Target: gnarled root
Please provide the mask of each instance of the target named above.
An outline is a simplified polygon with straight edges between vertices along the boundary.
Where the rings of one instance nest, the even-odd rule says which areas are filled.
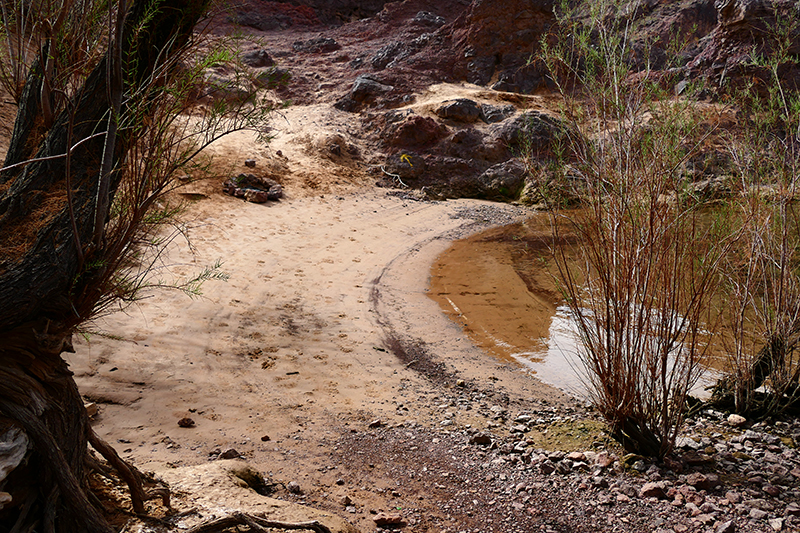
[[[162,502],[165,507],[170,508],[170,495],[168,489],[164,488],[157,488],[149,491],[145,491],[141,475],[139,471],[120,457],[114,448],[97,435],[92,428],[88,428],[88,440],[92,447],[100,453],[117,472],[130,489],[132,505],[135,513],[140,514],[145,514],[144,502],[155,499],[161,498]]]
[[[206,522],[193,527],[186,533],[221,533],[231,528],[238,526],[248,526],[251,531],[260,532],[265,532],[269,529],[302,530],[310,530],[316,533],[331,533],[329,528],[317,521],[300,522],[296,523],[271,520],[257,516],[240,512],[236,512],[226,517]]]

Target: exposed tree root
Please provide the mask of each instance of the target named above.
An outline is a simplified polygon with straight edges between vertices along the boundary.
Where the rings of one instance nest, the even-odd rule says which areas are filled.
[[[47,475],[52,476],[54,483],[50,484],[50,490],[41,515],[43,531],[55,531],[54,527],[57,502],[63,500],[82,522],[81,527],[88,533],[110,533],[110,529],[99,511],[89,502],[80,482],[76,477],[52,433],[39,419],[37,413],[25,407],[0,398],[0,412],[16,421],[25,431],[34,444],[36,450],[47,462]],[[29,525],[35,527],[37,521],[28,524],[26,516],[29,510],[25,509],[21,520],[17,520],[15,526],[20,526],[21,530],[27,530]]]
[[[146,492],[144,486],[141,475],[138,470],[119,457],[115,449],[96,434],[90,427],[88,433],[88,438],[89,442],[109,463],[117,472],[130,489],[132,505],[135,513],[140,514],[145,514],[144,502],[158,498],[161,498],[164,506],[170,509],[170,497],[168,489],[164,488],[159,488]]]
[[[236,512],[226,517],[202,523],[188,530],[187,533],[222,533],[227,530],[237,526],[246,526],[250,528],[250,531],[260,532],[265,532],[269,529],[300,530],[309,530],[319,533],[331,533],[329,528],[317,521],[300,522],[296,523],[271,520],[257,516],[240,512]]]

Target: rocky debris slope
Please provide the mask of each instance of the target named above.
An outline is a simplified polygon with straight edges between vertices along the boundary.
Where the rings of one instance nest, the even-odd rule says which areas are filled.
[[[517,133],[533,127],[534,160],[547,157],[547,139],[560,129],[554,122],[558,112],[532,114],[523,94],[549,91],[547,73],[535,56],[542,40],[553,32],[556,22],[553,0],[487,2],[476,0],[448,0],[432,4],[418,0],[390,2],[341,2],[245,2],[239,11],[251,19],[272,22],[253,24],[234,15],[230,20],[246,25],[258,42],[241,57],[266,87],[276,88],[280,98],[298,105],[324,103],[349,114],[340,119],[362,130],[363,170],[383,185],[423,188],[433,197],[474,197],[501,200],[536,200],[536,186],[528,168],[520,164],[520,156],[532,147]],[[767,88],[768,73],[752,61],[774,50],[776,23],[797,7],[787,0],[681,0],[639,0],[607,15],[608,19],[631,23],[635,67],[655,70],[651,74],[681,90],[689,80],[705,79],[708,83],[707,97],[754,80],[758,89]],[[458,84],[467,82],[494,92],[497,97],[487,99],[456,97],[425,113],[415,106],[428,87],[438,83]],[[796,88],[800,79],[798,36],[793,36],[792,60],[779,66],[779,74],[788,88]],[[676,59],[681,67],[669,69],[668,58]],[[685,43],[677,53],[672,48],[676,39]],[[498,97],[507,99],[505,104],[497,105]]]
[[[341,476],[336,484],[347,492],[330,509],[376,519],[382,513],[399,510],[398,521],[411,527],[437,527],[444,531],[482,532],[551,531],[649,531],[668,532],[709,531],[714,533],[800,531],[800,451],[800,421],[794,420],[773,424],[746,424],[710,410],[690,422],[676,452],[660,465],[636,455],[619,456],[581,411],[558,410],[543,404],[537,409],[514,412],[480,391],[436,396],[440,416],[435,422],[441,429],[432,431],[412,422],[386,427],[374,420],[369,427],[338,440],[331,458]],[[362,479],[349,477],[367,465],[376,478],[392,480],[384,490],[392,508],[365,508],[359,504]],[[467,415],[488,419],[490,429],[482,432],[458,420]],[[551,437],[550,432],[568,437],[557,447],[540,445]]]

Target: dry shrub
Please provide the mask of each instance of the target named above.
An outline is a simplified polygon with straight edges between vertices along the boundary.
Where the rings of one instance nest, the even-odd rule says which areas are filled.
[[[557,46],[543,44],[543,55],[564,98],[563,117],[571,126],[563,142],[560,176],[584,207],[565,212],[559,197],[550,199],[555,244],[560,242],[564,224],[577,236],[575,250],[554,245],[562,291],[579,331],[582,347],[579,354],[590,398],[609,425],[612,433],[629,451],[661,457],[670,452],[683,421],[687,396],[703,371],[701,364],[716,320],[710,303],[720,280],[718,267],[734,240],[725,226],[686,198],[687,178],[678,171],[704,140],[699,117],[691,104],[674,97],[664,76],[650,76],[648,70],[633,77],[627,60],[631,52],[626,19],[609,16],[617,5],[609,1],[590,4],[591,14],[580,23],[564,6]]]

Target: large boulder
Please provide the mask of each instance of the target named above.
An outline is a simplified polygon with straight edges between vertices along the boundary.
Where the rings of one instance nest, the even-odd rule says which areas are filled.
[[[554,143],[567,134],[567,127],[561,120],[547,114],[536,111],[530,111],[492,125],[490,131],[493,138],[502,143],[515,153],[527,151],[531,155],[542,157],[551,154]]]
[[[379,97],[392,91],[395,87],[383,83],[374,77],[369,75],[361,75],[355,80],[349,93],[334,104],[337,109],[350,112],[355,112],[361,109],[365,105],[373,104]]]
[[[403,121],[390,125],[387,133],[384,137],[384,141],[391,147],[398,148],[424,148],[430,151],[433,146],[439,141],[447,136],[448,130],[446,126],[429,117],[424,117],[417,115],[411,115]]]
[[[434,111],[439,117],[465,123],[476,122],[481,116],[482,112],[481,108],[475,101],[464,98],[460,98],[453,101],[445,102]]]

